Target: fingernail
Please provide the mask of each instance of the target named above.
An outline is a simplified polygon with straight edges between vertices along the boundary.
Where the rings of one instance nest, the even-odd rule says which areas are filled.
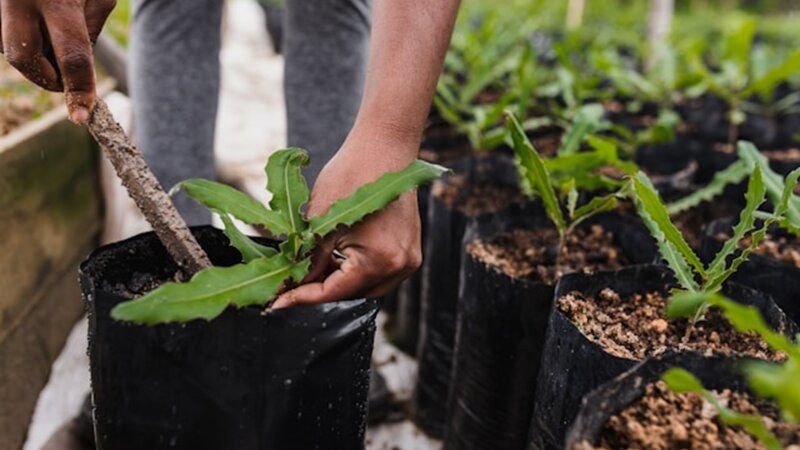
[[[78,107],[73,109],[70,116],[71,121],[78,125],[82,125],[89,121],[89,112],[87,108],[83,107]]]

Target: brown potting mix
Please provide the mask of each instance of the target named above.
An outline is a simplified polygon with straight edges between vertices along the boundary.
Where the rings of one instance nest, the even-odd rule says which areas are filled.
[[[552,284],[564,274],[581,270],[588,272],[619,269],[627,264],[623,254],[613,243],[613,235],[598,225],[593,225],[587,229],[579,228],[567,236],[566,249],[559,258],[558,232],[554,229],[523,230],[519,229],[498,236],[490,241],[475,241],[467,245],[467,251],[481,261],[515,279],[525,279]]]
[[[601,432],[598,442],[594,444],[584,441],[575,446],[571,450],[596,450],[629,449],[633,450],[718,449],[763,450],[764,446],[740,427],[723,425],[712,405],[700,395],[690,393],[675,394],[662,381],[646,386],[645,395],[621,412],[611,417]],[[755,400],[745,394],[728,390],[714,393],[723,405],[739,413],[764,415],[764,424],[781,442],[787,450],[800,450],[800,426],[781,422],[776,408],[771,403]]]
[[[446,204],[457,209],[469,217],[476,217],[483,214],[490,214],[499,211],[514,202],[522,198],[519,190],[507,186],[486,184],[472,186],[465,188],[466,180],[464,176],[457,175],[451,177],[445,182],[436,181],[433,185],[431,194],[440,199]],[[469,189],[468,193],[463,191]]]
[[[623,297],[610,288],[606,288],[596,297],[587,297],[579,292],[572,292],[558,299],[557,306],[582,332],[587,338],[599,344],[609,353],[618,357],[638,360],[653,354],[658,354],[666,350],[695,350],[710,353],[720,352],[751,356],[755,358],[777,361],[784,360],[785,354],[773,352],[756,334],[737,332],[717,309],[709,309],[703,318],[693,325],[689,335],[686,330],[691,324],[686,320],[669,321],[665,315],[666,297],[657,292],[639,293]]]

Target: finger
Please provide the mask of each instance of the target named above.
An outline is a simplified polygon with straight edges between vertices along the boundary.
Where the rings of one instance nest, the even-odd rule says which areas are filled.
[[[46,2],[43,7],[43,13],[47,29],[64,85],[68,110],[72,121],[81,125],[88,121],[90,112],[94,108],[95,98],[95,75],[94,71],[92,49],[87,29],[83,10],[70,2]]]
[[[91,43],[95,44],[109,16],[116,5],[116,0],[89,0],[85,7],[85,18],[87,29]]]
[[[274,302],[272,309],[279,309],[300,304],[316,304],[347,299],[358,298],[373,287],[374,281],[365,271],[340,269],[334,272],[323,281],[310,283],[298,287],[282,295]]]
[[[11,6],[16,2],[4,2],[2,5],[4,10],[0,18],[0,45],[8,63],[14,67],[29,80],[45,89],[53,91],[61,91],[62,87],[56,70],[43,54],[43,43],[41,25],[38,19],[22,20],[21,17],[37,17],[36,12],[26,11],[18,6]],[[6,17],[8,23],[3,24],[2,17]],[[10,20],[13,16],[17,20]]]

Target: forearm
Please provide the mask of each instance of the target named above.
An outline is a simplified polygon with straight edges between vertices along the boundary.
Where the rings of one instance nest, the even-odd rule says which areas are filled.
[[[417,157],[418,147],[452,31],[460,0],[375,0],[370,54],[363,98],[355,124],[348,140],[354,139],[372,141],[379,145],[357,146],[364,152],[374,151],[378,154],[365,156],[387,160],[388,165],[397,168],[404,166]],[[385,147],[387,142],[399,144],[390,148]]]

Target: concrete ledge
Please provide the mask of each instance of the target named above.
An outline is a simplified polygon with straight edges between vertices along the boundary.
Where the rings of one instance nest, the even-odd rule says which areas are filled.
[[[101,204],[97,173],[97,149],[87,131],[68,122],[64,109],[56,110],[0,139],[0,266],[0,399],[0,449],[21,449],[40,390],[47,381],[52,363],[57,356],[69,331],[83,311],[77,279],[77,265],[94,246],[101,226]]]

